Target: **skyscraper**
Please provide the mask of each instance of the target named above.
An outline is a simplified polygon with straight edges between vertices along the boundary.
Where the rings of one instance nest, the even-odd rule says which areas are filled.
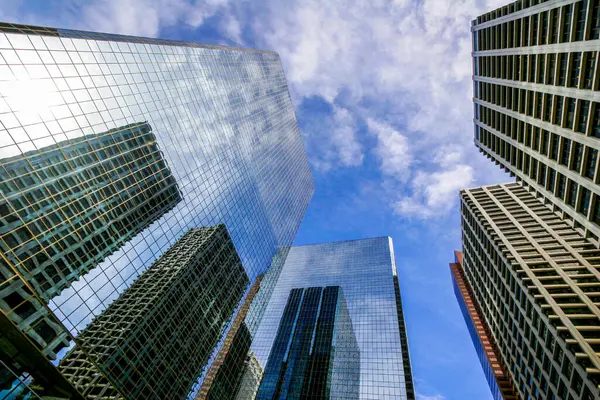
[[[492,393],[494,400],[515,400],[518,398],[515,392],[512,381],[508,376],[497,347],[483,316],[478,304],[475,299],[471,288],[466,279],[462,264],[462,253],[456,251],[454,263],[450,263],[451,274],[455,293],[462,312],[485,375]]]
[[[600,236],[600,192],[598,166],[598,152],[600,148],[600,78],[598,57],[600,28],[600,4],[598,0],[580,1],[529,1],[515,2],[480,16],[472,22],[473,48],[473,73],[475,125],[475,145],[486,155],[512,175],[533,194],[551,203],[555,210],[563,213],[596,242]]]
[[[0,263],[3,289],[0,293],[0,306],[5,314],[49,358],[54,359],[58,351],[68,345],[68,332],[48,312],[44,305],[133,237],[176,206],[181,197],[177,184],[161,153],[149,124],[144,122],[129,125],[98,134],[67,140],[19,155],[0,160],[0,189],[4,195],[0,201],[2,228],[0,235],[0,246],[5,257]],[[22,372],[25,363],[36,364],[33,360],[11,361],[5,350],[0,350],[11,371]],[[5,386],[13,381],[9,373],[0,383]]]
[[[2,258],[3,290],[19,280],[22,288],[3,303],[1,323],[10,323],[8,332],[29,332],[16,341],[2,335],[0,397],[31,389],[39,395],[68,392],[75,397],[82,394],[67,383],[61,387],[53,376],[62,376],[50,360],[63,358],[67,345],[78,344],[77,335],[99,316],[185,233],[197,227],[225,225],[248,281],[236,304],[222,304],[228,312],[214,322],[222,328],[217,339],[203,342],[202,356],[210,366],[224,342],[235,314],[257,277],[269,271],[278,276],[313,191],[313,183],[279,57],[275,52],[2,23],[0,27],[0,172],[10,180],[0,193],[1,218],[11,215],[19,220],[5,221],[0,234],[4,252],[15,249],[15,254]],[[262,282],[259,305],[248,310],[247,340],[252,339],[275,280]],[[42,233],[48,233],[39,248],[27,246]],[[191,394],[199,389],[206,367],[190,388]],[[16,249],[27,249],[33,257],[19,258]],[[17,229],[21,225],[36,230],[28,234]],[[62,248],[64,263],[54,247]],[[81,362],[94,364],[93,355]],[[176,332],[165,325],[161,332]],[[42,225],[28,223],[36,217]],[[209,309],[221,309],[218,304],[211,304]],[[75,235],[90,237],[89,242]]]
[[[248,285],[249,280],[224,225],[208,228],[195,228],[187,232],[106,309],[89,324],[77,337],[77,344],[61,362],[59,368],[84,396],[106,399],[122,398],[131,399],[167,399],[184,398],[191,390],[192,385],[205,367],[215,345]],[[99,368],[94,369],[89,360]]]
[[[318,305],[324,299],[323,292],[331,296],[337,287],[344,297],[348,313],[347,327],[351,324],[360,357],[359,362],[339,376],[334,372],[330,379],[331,398],[350,399],[379,399],[384,398],[415,399],[403,317],[401,311],[400,292],[391,239],[387,237],[375,238],[292,247],[287,258],[252,344],[251,348],[264,371],[258,398],[267,398],[276,389],[297,393],[303,386],[302,374],[294,371],[308,370],[308,360],[300,356],[318,343],[311,344],[311,332],[318,314]],[[285,351],[285,343],[290,344],[289,353]],[[295,328],[290,328],[290,321],[297,323]],[[292,330],[298,335],[290,340]],[[277,377],[283,377],[280,385]],[[294,315],[293,310],[299,312],[298,316]],[[320,372],[324,375],[325,367]]]
[[[461,190],[460,194],[463,240],[463,263],[464,277],[482,317],[482,322],[487,328],[499,357],[499,364],[503,364],[521,398],[551,398],[592,400],[599,398],[600,366],[598,332],[600,312],[599,302],[600,276],[597,267],[600,252],[596,244],[584,236],[582,230],[575,227],[516,183]]]
[[[339,286],[330,286],[325,288],[317,287],[291,290],[263,376],[256,399],[263,400],[314,398],[319,399],[358,398],[360,379],[360,353],[342,290]]]

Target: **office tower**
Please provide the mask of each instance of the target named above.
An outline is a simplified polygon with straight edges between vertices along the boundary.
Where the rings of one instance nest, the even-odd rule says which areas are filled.
[[[575,228],[563,218],[517,183],[462,190],[460,194],[463,238],[463,264],[464,276],[500,356],[499,361],[504,365],[518,392],[520,398],[562,398],[591,400],[599,398],[600,366],[598,331],[600,312],[599,304],[600,274],[597,269],[600,252],[595,244],[584,235],[581,229]]]
[[[248,284],[249,280],[224,225],[208,228],[195,228],[187,232],[106,309],[89,324],[77,337],[77,345],[61,362],[59,368],[84,396],[109,399],[122,396],[127,399],[159,399],[184,398],[208,361],[212,351]],[[89,369],[88,359],[95,363],[101,371]]]
[[[511,380],[506,371],[506,367],[503,363],[500,354],[480,308],[474,297],[472,290],[466,279],[462,264],[462,253],[455,251],[455,257],[454,262],[450,264],[451,275],[453,283],[455,294],[462,312],[489,386],[494,400],[515,400],[518,398],[516,394]]]
[[[16,265],[17,257],[1,259],[5,280],[10,273],[24,284],[19,296],[28,301],[2,307],[1,324],[10,323],[10,332],[22,332],[19,306],[27,316],[26,321],[40,337],[22,334],[21,341],[3,338],[0,368],[0,398],[31,390],[34,396],[47,396],[57,390],[67,397],[84,396],[72,385],[59,385],[53,376],[62,375],[54,365],[66,354],[66,345],[79,347],[77,336],[189,230],[198,227],[225,225],[249,282],[226,322],[215,341],[206,341],[200,353],[208,358],[189,395],[194,396],[224,342],[238,308],[257,277],[269,271],[272,278],[278,276],[313,191],[313,183],[279,57],[275,52],[222,47],[184,42],[0,23],[0,172],[6,174],[10,160],[23,159],[31,166],[15,169],[10,191],[0,190],[0,207],[8,207],[10,195],[32,191],[24,197],[30,205],[18,219],[45,218],[45,209],[63,212],[42,220],[64,230],[52,230],[53,240],[72,251],[61,273],[52,275],[52,268],[63,265],[58,261],[45,266],[46,275],[28,277],[24,266]],[[142,188],[139,200],[150,194],[150,186],[160,189],[159,176],[165,184],[176,183],[179,199],[171,203],[148,199],[148,207],[121,227],[116,220],[99,228],[78,218],[98,208],[101,218],[131,218],[121,208],[109,209],[127,202],[127,187]],[[56,158],[51,166],[36,164],[32,155],[50,146],[73,160],[62,164]],[[9,248],[25,248],[28,237],[5,225],[0,235]],[[253,338],[264,306],[249,308],[246,327]],[[58,182],[41,201],[31,179],[43,180],[44,185]],[[268,279],[257,294],[265,305],[276,279]],[[110,228],[91,240],[72,243],[77,232],[97,232]],[[88,162],[107,170],[106,181],[98,180]],[[93,204],[64,202],[85,194]],[[95,354],[82,361],[96,369]],[[111,203],[106,197],[118,192],[119,203]],[[54,249],[45,245],[39,247],[58,259]],[[36,263],[45,262],[37,257],[24,261]]]
[[[598,57],[600,46],[600,4],[599,0],[577,1],[530,1],[515,2],[480,16],[472,22],[475,145],[486,155],[512,175],[533,194],[548,201],[595,241],[600,237],[600,197],[598,152],[600,147],[600,76]]]
[[[58,351],[68,345],[68,333],[47,311],[45,304],[141,231],[172,209],[182,199],[177,184],[161,153],[150,125],[145,122],[139,122],[98,134],[67,140],[0,160],[0,189],[3,195],[0,201],[2,228],[0,235],[0,246],[5,256],[0,263],[2,278],[0,302],[4,318],[8,317],[47,357],[54,359]],[[18,354],[14,351],[0,350],[9,369],[21,373],[27,364],[38,364],[34,359],[13,360],[9,353]],[[2,367],[1,387],[10,384],[14,378]],[[29,347],[26,340],[21,344]]]
[[[295,399],[306,398],[322,399],[358,397],[360,361],[360,353],[342,290],[339,286],[319,287],[291,289],[277,333],[256,398],[268,400],[283,398]]]
[[[244,372],[245,361],[250,347],[251,340],[251,336],[247,327],[244,322],[252,302],[260,287],[263,275],[259,275],[247,295],[242,306],[238,312],[226,337],[224,343],[206,375],[196,399],[198,400],[227,398],[232,399],[236,393]]]
[[[331,398],[346,399],[379,399],[387,397],[397,399],[415,399],[403,318],[401,311],[400,292],[394,257],[392,241],[389,237],[374,238],[292,247],[289,253],[254,339],[251,348],[264,371],[258,398],[267,398],[271,392],[279,387],[281,392],[297,393],[303,386],[301,369],[311,371],[307,359],[299,356],[317,345],[317,341],[312,345],[309,337],[318,314],[319,303],[338,292],[343,294],[348,314],[347,323],[342,317],[348,335],[351,327],[358,347],[357,358],[347,359],[346,365],[356,365],[341,370],[340,376],[333,372],[329,378]],[[282,349],[286,342],[290,344],[290,352],[282,356]],[[290,328],[290,320],[294,321],[302,327]],[[299,339],[290,339],[291,331],[295,332]],[[324,377],[325,367],[321,368],[319,375]],[[282,376],[283,380],[278,385],[277,376]],[[298,316],[293,315],[293,310],[297,310]]]

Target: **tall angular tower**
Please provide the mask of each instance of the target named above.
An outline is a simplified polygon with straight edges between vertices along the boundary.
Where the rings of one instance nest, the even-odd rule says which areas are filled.
[[[580,1],[529,1],[518,1],[480,16],[472,22],[475,144],[482,152],[512,175],[535,195],[551,203],[554,209],[561,212],[597,242],[600,235],[600,192],[598,168],[598,152],[600,148],[600,77],[598,55],[600,48],[600,4],[598,0]]]
[[[495,382],[502,387],[503,378],[509,379],[519,398],[564,398],[589,400],[599,398],[600,366],[597,332],[600,321],[597,293],[600,283],[595,257],[599,254],[600,220],[599,152],[600,148],[600,78],[598,56],[600,48],[600,4],[598,0],[580,1],[516,1],[480,16],[472,22],[475,144],[481,152],[516,178],[518,183],[461,190],[461,208],[464,258],[461,268],[453,268],[453,276],[462,280],[459,303],[470,295],[468,324],[478,319],[477,338],[489,344],[485,352],[498,368],[492,368]]]
[[[251,347],[264,370],[257,398],[303,398],[303,391],[313,382],[319,387],[329,386],[334,395],[315,398],[393,398],[411,400],[415,398],[400,292],[391,237],[372,238],[292,247],[269,302]],[[320,329],[319,321],[336,320],[339,318],[339,328],[346,331],[341,348],[354,349],[354,337],[360,358],[356,360],[355,351],[346,352],[346,357],[339,357],[340,365],[336,365],[335,352],[330,352],[329,340],[318,341]],[[326,310],[339,300],[342,292],[346,307],[338,306],[339,316],[335,318]],[[327,354],[333,362],[332,368],[327,366]],[[320,383],[310,379],[321,379]]]
[[[128,300],[149,267],[155,267],[186,233],[199,227],[227,227],[230,253],[234,251],[239,259],[235,269],[241,285],[231,285],[235,297],[209,298],[201,308],[208,314],[197,318],[209,337],[191,359],[185,348],[171,348],[169,355],[142,365],[149,370],[185,371],[185,384],[172,379],[168,399],[196,395],[209,369],[234,336],[248,348],[313,192],[313,182],[279,56],[274,52],[90,32],[0,23],[0,245],[3,251],[0,260],[0,397],[25,395],[76,398],[101,396],[78,380],[79,372],[64,373],[68,360],[76,359],[90,368],[89,376],[116,387],[122,396],[136,398],[139,387],[119,388],[117,373],[102,346],[119,348],[122,343],[110,327],[113,322],[96,329],[104,319],[117,322],[115,311],[136,315],[138,303]],[[158,315],[164,323],[156,342],[187,346],[168,315]],[[261,282],[257,305],[249,308],[242,304],[259,276],[267,274],[270,278]],[[210,278],[191,288],[199,299],[215,290]],[[55,366],[66,354],[66,346],[74,347],[60,371]],[[238,309],[243,309],[248,323],[234,322]],[[187,382],[195,368],[194,384]],[[91,339],[103,337],[101,346]],[[243,333],[228,335],[230,329]]]
[[[261,382],[256,399],[263,400],[314,398],[315,399],[358,398],[360,382],[360,353],[356,337],[341,288],[336,285],[323,288],[319,287],[291,290]]]

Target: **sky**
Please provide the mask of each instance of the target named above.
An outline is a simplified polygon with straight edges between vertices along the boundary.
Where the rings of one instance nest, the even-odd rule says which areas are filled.
[[[296,245],[388,235],[393,237],[418,400],[488,400],[491,396],[453,292],[448,265],[453,259],[453,249],[460,249],[460,224],[458,194],[460,188],[511,181],[510,177],[479,153],[473,145],[470,21],[478,15],[506,4],[508,0],[422,0],[370,1],[331,0],[195,1],[181,0],[0,0],[0,21],[78,29],[273,50],[279,53],[284,68],[315,181],[315,193],[296,238]]]

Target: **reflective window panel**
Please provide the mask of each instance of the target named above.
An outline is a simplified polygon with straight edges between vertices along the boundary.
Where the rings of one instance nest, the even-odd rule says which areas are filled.
[[[0,283],[0,398],[176,399],[181,398],[230,398],[228,381],[235,382],[234,388],[251,386],[260,364],[246,355],[314,189],[313,183],[280,60],[275,52],[0,23]]]
[[[391,237],[375,238],[292,247],[287,258],[250,349],[250,354],[264,368],[256,372],[262,379],[256,399],[310,398],[321,399],[414,399],[414,393],[403,313]]]

